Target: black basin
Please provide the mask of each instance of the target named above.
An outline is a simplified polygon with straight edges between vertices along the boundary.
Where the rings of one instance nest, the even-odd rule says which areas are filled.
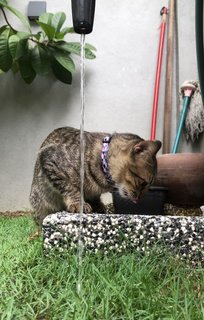
[[[165,202],[168,189],[166,187],[156,186],[151,186],[149,190],[142,198],[137,204],[133,203],[132,201],[127,199],[120,196],[117,190],[116,189],[113,193],[113,202],[116,214],[129,214],[150,215],[162,215],[164,211],[164,204]]]

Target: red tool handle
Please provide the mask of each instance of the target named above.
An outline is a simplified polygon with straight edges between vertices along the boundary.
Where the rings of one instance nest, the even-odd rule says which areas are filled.
[[[160,34],[159,45],[157,62],[156,73],[155,83],[154,90],[154,95],[152,113],[151,133],[150,139],[152,140],[155,140],[156,127],[157,118],[158,102],[159,93],[160,81],[161,72],[162,60],[164,43],[165,33],[166,28],[166,24],[167,8],[163,7],[161,11],[162,19],[161,25],[160,28]]]

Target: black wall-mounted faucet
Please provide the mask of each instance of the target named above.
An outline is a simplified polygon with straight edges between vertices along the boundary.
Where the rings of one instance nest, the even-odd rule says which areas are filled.
[[[95,0],[72,0],[72,10],[73,26],[76,33],[83,34],[88,34],[92,32],[93,26],[95,7]]]

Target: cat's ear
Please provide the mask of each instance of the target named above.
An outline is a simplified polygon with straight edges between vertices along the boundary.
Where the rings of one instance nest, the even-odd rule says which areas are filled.
[[[133,151],[136,154],[138,154],[147,150],[148,151],[152,153],[152,155],[156,155],[156,154],[159,150],[161,147],[162,143],[158,140],[151,141],[149,140],[143,140],[134,146]]]

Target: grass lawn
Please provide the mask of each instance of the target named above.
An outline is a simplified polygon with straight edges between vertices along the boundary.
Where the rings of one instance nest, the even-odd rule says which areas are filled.
[[[29,319],[48,320],[72,320],[124,320],[128,319],[137,320],[200,320],[204,319],[204,269],[192,269],[186,266],[167,253],[159,254],[154,249],[149,257],[141,257],[136,253],[121,256],[113,255],[106,258],[99,255],[86,255],[83,260],[81,268],[82,288],[79,295],[76,289],[78,278],[78,265],[76,256],[72,254],[62,257],[56,256],[44,257],[42,247],[42,239],[29,241],[29,236],[34,230],[34,225],[30,217],[7,218],[1,216],[0,221],[0,320],[25,320]]]

